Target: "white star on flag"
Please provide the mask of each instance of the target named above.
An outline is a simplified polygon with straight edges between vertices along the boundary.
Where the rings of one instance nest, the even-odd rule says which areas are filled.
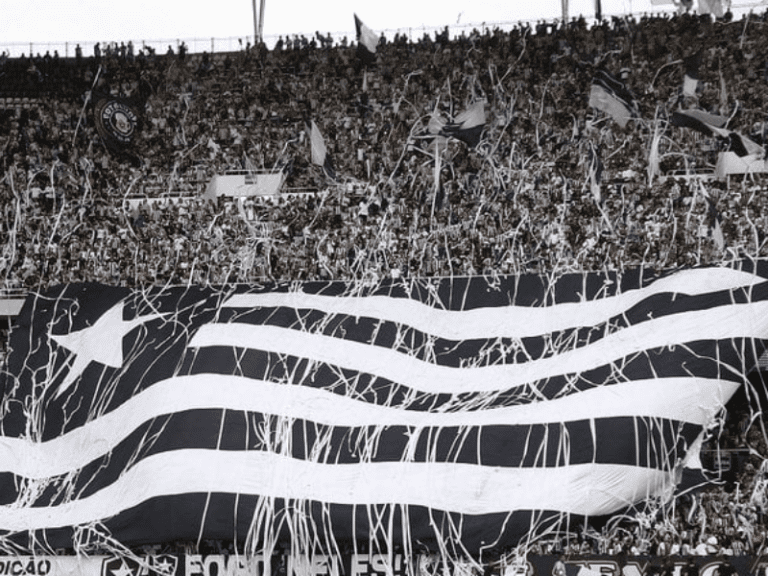
[[[158,561],[154,568],[157,573],[161,574],[171,574],[174,572],[172,563],[165,557]]]
[[[133,572],[131,570],[124,561],[121,564],[120,568],[116,569],[111,569],[110,571],[113,576],[133,576]]]
[[[136,327],[164,315],[152,314],[138,317],[128,321],[123,321],[123,303],[119,302],[102,315],[92,326],[76,331],[61,335],[51,334],[50,338],[59,345],[71,351],[74,355],[74,361],[69,371],[59,387],[55,397],[61,396],[93,361],[110,367],[119,368],[123,362],[123,338]]]

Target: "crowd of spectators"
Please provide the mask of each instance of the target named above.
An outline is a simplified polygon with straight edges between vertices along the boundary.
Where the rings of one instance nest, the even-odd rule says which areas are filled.
[[[126,286],[327,279],[376,281],[382,278],[618,269],[641,265],[660,269],[717,263],[740,256],[767,256],[768,178],[763,173],[717,180],[711,170],[724,142],[666,123],[674,109],[697,108],[728,117],[730,125],[764,147],[768,130],[768,12],[735,20],[688,14],[611,18],[589,26],[585,20],[478,30],[451,38],[447,30],[432,37],[382,39],[374,63],[363,63],[353,43],[322,36],[281,41],[271,50],[260,44],[229,54],[136,51],[131,43],[109,44],[93,55],[66,59],[50,55],[0,60],[0,210],[0,285],[7,294],[69,282],[95,281]],[[686,501],[674,511],[610,530],[609,536],[533,543],[533,550],[550,553],[759,553],[766,540],[765,470],[755,458],[735,490],[712,489]],[[141,109],[142,125],[130,147],[118,153],[104,145],[90,113],[96,93],[128,98]],[[211,198],[202,193],[211,177],[233,169],[283,171],[283,192],[275,197]],[[624,128],[588,106],[592,77],[601,67],[620,77],[637,98],[640,114]],[[456,139],[424,138],[431,117],[450,118],[483,99],[487,119],[481,142],[473,148]],[[335,168],[335,180],[311,161],[308,122],[318,125]],[[697,96],[683,97],[683,58],[701,54]],[[648,170],[653,140],[658,146],[659,171]],[[593,158],[600,157],[601,173],[598,183]]]
[[[312,41],[269,51],[262,46],[227,55],[134,56],[132,50],[116,48],[79,62],[44,58],[26,69],[13,60],[5,61],[6,75],[32,75],[27,101],[0,114],[4,208],[2,273],[5,288],[40,288],[59,282],[91,279],[126,284],[145,282],[210,282],[412,275],[487,274],[559,268],[578,270],[644,265],[671,267],[716,262],[744,252],[758,256],[763,249],[766,212],[763,175],[730,182],[648,176],[649,143],[656,128],[666,130],[660,153],[662,174],[678,170],[698,174],[712,167],[720,143],[689,130],[667,127],[661,119],[680,106],[697,107],[730,116],[732,125],[762,144],[765,130],[766,69],[764,15],[737,22],[685,15],[618,19],[590,28],[580,19],[565,26],[514,27],[511,31],[489,30],[451,39],[446,34],[411,42],[402,37],[381,44],[376,64],[364,67],[353,48]],[[98,90],[142,99],[144,124],[130,153],[117,157],[103,145],[83,102],[95,78]],[[284,171],[284,189],[303,192],[243,202],[205,200],[199,192],[215,173],[246,168]],[[624,129],[587,106],[591,79],[598,65],[620,73],[639,99],[642,116]],[[474,149],[452,138],[440,147],[440,168],[436,170],[435,143],[417,138],[433,113],[451,118],[475,99],[485,99],[488,119],[483,140]],[[332,183],[310,160],[306,121],[315,120],[324,136],[338,178]],[[703,53],[698,101],[681,99],[682,65],[668,66],[695,51]],[[124,209],[124,197],[156,197],[165,191],[185,198],[160,208]],[[590,149],[602,156],[602,180],[597,191],[588,183]]]

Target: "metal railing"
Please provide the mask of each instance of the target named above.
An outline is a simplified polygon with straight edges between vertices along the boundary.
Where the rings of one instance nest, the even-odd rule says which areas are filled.
[[[138,39],[123,38],[100,40],[37,41],[21,42],[0,42],[0,54],[5,53],[10,57],[28,56],[48,53],[53,56],[56,51],[62,59],[75,57],[76,46],[80,46],[84,58],[93,56],[95,43],[99,43],[103,52],[106,46],[111,44],[132,41],[135,53],[142,49],[151,48],[159,55],[166,54],[170,46],[176,54],[183,42],[186,46],[187,52],[191,54],[206,52],[235,52],[244,49],[249,41],[252,45],[254,41],[253,35],[226,37],[209,37]],[[474,28],[482,32],[495,29],[509,30],[518,25],[536,23],[538,19],[480,22],[448,25],[451,38],[470,33]],[[404,35],[413,41],[419,39],[425,34],[433,36],[437,32],[444,30],[446,25],[376,30],[390,40],[397,35]],[[731,8],[736,19],[752,10],[763,10],[768,8],[768,0],[754,2],[734,3]],[[356,32],[352,29],[332,32],[319,31],[325,35],[330,34],[337,44],[345,37],[350,41],[354,41]],[[675,6],[671,5],[652,6],[645,13],[660,14],[674,12]],[[283,34],[265,34],[264,43],[271,49]],[[289,33],[310,38],[316,31],[296,30]],[[605,14],[607,18],[628,15],[627,14]],[[588,14],[583,16],[591,23],[594,15]]]

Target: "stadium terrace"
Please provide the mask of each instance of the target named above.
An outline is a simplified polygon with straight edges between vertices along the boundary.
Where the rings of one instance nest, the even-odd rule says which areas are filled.
[[[768,127],[768,13],[720,17],[683,11],[678,14],[517,25],[511,28],[384,38],[357,17],[355,41],[297,36],[228,53],[189,54],[183,46],[164,53],[116,42],[70,59],[48,54],[0,59],[1,211],[4,369],[0,407],[0,576],[81,571],[96,575],[347,574],[520,573],[553,576],[759,573],[767,535],[768,446],[763,413],[768,263],[768,183],[765,150]]]

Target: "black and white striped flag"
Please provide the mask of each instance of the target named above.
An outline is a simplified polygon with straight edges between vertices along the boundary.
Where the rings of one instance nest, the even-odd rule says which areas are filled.
[[[33,539],[59,548],[88,533],[104,533],[125,544],[216,538],[270,542],[291,538],[334,554],[333,542],[361,540],[382,548],[397,542],[467,548],[515,543],[535,531],[563,526],[574,516],[608,515],[673,491],[684,467],[694,465],[701,437],[759,357],[768,331],[768,266],[745,261],[737,266],[695,269],[655,277],[647,272],[405,280],[366,286],[341,282],[267,286],[153,288],[142,291],[96,285],[71,285],[29,297],[13,331],[0,408],[0,541],[31,547]]]

